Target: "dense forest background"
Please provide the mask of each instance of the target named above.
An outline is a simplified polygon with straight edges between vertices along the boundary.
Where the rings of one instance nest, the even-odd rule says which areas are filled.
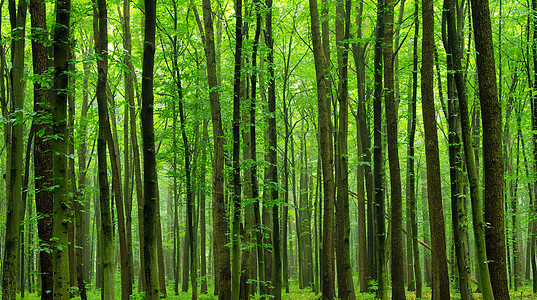
[[[536,236],[537,104],[537,1],[439,0],[332,0],[310,1],[174,0],[115,1],[98,0],[0,0],[0,101],[3,138],[0,143],[0,224],[2,299],[31,298],[51,299],[94,298],[291,299],[475,299],[533,298],[537,292]]]

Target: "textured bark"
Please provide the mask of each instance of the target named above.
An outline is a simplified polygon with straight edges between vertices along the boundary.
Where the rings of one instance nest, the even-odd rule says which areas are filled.
[[[241,195],[240,162],[240,101],[241,77],[242,43],[242,0],[235,0],[235,36],[236,34],[234,61],[234,81],[233,104],[233,118],[232,125],[233,139],[232,156],[233,164],[232,169],[233,181],[232,198],[233,206],[232,229],[232,299],[238,300],[240,295],[240,272],[241,274],[240,263],[241,215]]]
[[[479,97],[481,108],[483,138],[484,192],[484,211],[485,221],[488,225],[485,230],[486,246],[490,277],[495,299],[509,299],[507,280],[504,221],[504,199],[503,195],[504,177],[502,154],[501,121],[501,111],[497,95],[496,76],[489,5],[488,0],[471,0],[475,44],[477,53],[477,69],[479,84]]]
[[[461,73],[462,69],[461,62],[461,45],[460,36],[457,31],[456,16],[456,2],[453,0],[446,0],[444,3],[444,11],[447,21],[447,37],[444,41],[448,56],[447,61],[448,71],[448,107],[447,112],[449,136],[448,135],[449,149],[451,202],[454,245],[456,257],[458,274],[458,283],[461,296],[463,300],[471,298],[470,276],[469,269],[469,251],[467,227],[466,206],[465,199],[463,196],[462,151],[461,153],[459,98],[467,101],[467,97],[465,87],[465,83]],[[460,81],[461,89],[456,95],[453,87],[454,73],[458,73],[456,80]]]
[[[319,16],[317,4],[317,0],[309,0],[310,8],[310,15],[312,39],[315,64],[317,87],[318,112],[319,134],[319,148],[321,157],[322,165],[324,200],[323,228],[321,257],[322,287],[322,299],[332,299],[336,297],[335,293],[334,238],[334,186],[333,163],[333,154],[332,139],[330,129],[330,110],[327,95],[328,91],[327,86],[327,64],[323,50],[321,40],[321,36],[319,30]]]
[[[200,192],[199,202],[200,220],[199,218],[200,226],[200,251],[201,257],[200,268],[201,286],[200,293],[205,294],[207,293],[207,282],[206,241],[206,207],[205,203],[206,199],[206,175],[207,147],[209,142],[208,129],[208,120],[204,118],[203,123],[203,139],[202,143],[207,146],[202,148],[202,161],[200,169],[200,177],[202,188]]]
[[[350,38],[350,28],[351,0],[339,1],[336,7],[336,37],[338,64],[338,80],[339,122],[337,163],[339,166],[339,176],[337,183],[336,224],[337,243],[336,252],[337,257],[338,293],[338,297],[342,299],[356,299],[353,282],[350,258],[350,230],[349,207],[348,156],[348,144],[347,140],[348,132],[348,60],[349,44],[345,41]]]
[[[52,206],[53,198],[52,191],[46,188],[52,186],[52,175],[50,171],[52,168],[52,160],[51,141],[46,137],[52,134],[51,120],[46,117],[51,115],[50,103],[51,99],[50,85],[36,81],[34,84],[34,111],[36,115],[34,122],[36,132],[43,132],[43,136],[39,134],[35,136],[34,145],[34,166],[36,213],[42,217],[38,219],[38,228],[39,246],[43,250],[39,251],[39,261],[41,285],[41,299],[45,300],[52,299],[53,295],[52,268],[52,255],[47,251],[43,251],[49,245],[52,234]],[[48,69],[52,62],[48,57],[46,42],[48,38],[46,23],[46,6],[43,0],[30,1],[31,24],[33,29],[32,50],[33,72],[37,75],[43,75]]]
[[[100,205],[101,225],[100,262],[102,288],[101,297],[104,299],[114,299],[115,290],[114,285],[114,266],[113,227],[112,222],[109,184],[107,170],[106,143],[106,136],[109,128],[106,127],[108,115],[107,108],[106,87],[108,67],[108,60],[107,47],[108,43],[107,26],[107,12],[106,1],[102,0],[97,0],[97,11],[93,10],[97,15],[97,26],[95,35],[96,39],[96,53],[99,58],[98,63],[97,100],[98,104],[99,124],[99,130],[97,142],[98,162],[99,192]]]
[[[431,299],[450,299],[449,282],[447,264],[445,234],[445,228],[442,204],[438,142],[435,114],[433,82],[434,42],[434,21],[433,0],[422,0],[422,7],[423,32],[422,45],[422,82],[421,86],[422,94],[422,102],[423,120],[425,132],[425,141],[427,176],[427,187],[432,245],[432,267],[433,271],[432,286],[433,294]]]
[[[91,246],[89,236],[90,233],[89,228],[90,221],[89,216],[89,199],[86,191],[87,177],[86,175],[87,169],[86,165],[87,161],[87,148],[86,143],[80,142],[78,150],[78,178],[79,184],[77,194],[77,200],[75,204],[75,210],[76,226],[75,230],[77,245],[81,247],[76,249],[76,263],[77,281],[80,294],[82,300],[87,300],[86,285],[89,281],[89,267],[91,266],[90,259]],[[88,86],[89,68],[89,63],[84,63],[83,95],[82,98],[82,108],[80,118],[80,126],[78,132],[78,141],[85,141],[87,134],[88,93],[87,90]]]
[[[257,263],[259,294],[265,294],[265,290],[264,286],[265,276],[264,271],[265,267],[265,263],[263,255],[263,244],[262,223],[260,209],[259,192],[259,188],[257,176],[257,169],[256,124],[256,106],[257,76],[256,72],[253,72],[250,79],[251,93],[250,99],[249,114],[250,127],[249,131],[250,147],[250,154],[249,158],[253,162],[250,171],[251,197],[255,199],[253,204],[254,212],[254,221],[256,230],[257,254]],[[261,5],[260,0],[254,0],[256,19],[256,29],[253,43],[252,58],[252,68],[255,70],[257,66],[257,50],[258,50],[262,24]]]
[[[125,170],[124,181],[124,210],[125,220],[126,242],[125,257],[126,255],[126,274],[132,284],[134,283],[134,273],[132,225],[132,193],[131,160],[129,137],[130,132],[129,128],[130,124],[130,103],[134,101],[134,75],[130,68],[132,64],[132,52],[130,24],[130,1],[126,0],[123,3],[123,18],[122,22],[123,36],[123,46],[125,50],[124,62],[127,67],[124,72],[125,101],[126,100],[124,111],[124,166]],[[132,287],[126,291],[132,293]]]
[[[385,213],[384,192],[384,176],[382,136],[382,91],[383,87],[382,80],[382,46],[384,37],[385,23],[384,16],[385,5],[384,0],[377,1],[377,14],[376,35],[374,55],[374,98],[373,102],[374,110],[374,124],[373,128],[374,142],[373,164],[374,168],[374,198],[375,212],[374,216],[376,224],[376,277],[378,285],[377,293],[377,297],[381,299],[387,299],[387,274],[385,257],[386,239],[386,233],[384,217]]]
[[[70,222],[69,212],[70,204],[67,165],[68,142],[67,121],[67,105],[69,76],[68,72],[69,54],[70,14],[71,4],[70,0],[56,2],[56,22],[59,26],[54,30],[54,94],[52,103],[53,109],[53,134],[63,138],[52,140],[53,160],[53,183],[56,187],[54,191],[53,214],[53,235],[55,239],[53,243],[53,267],[54,299],[69,299],[70,286],[69,281],[68,229]]]
[[[418,50],[419,28],[419,0],[414,0],[414,23],[413,58],[412,94],[410,125],[409,135],[408,156],[408,164],[407,168],[408,172],[408,192],[409,192],[407,200],[409,203],[411,230],[412,243],[415,286],[416,298],[422,298],[422,273],[420,263],[420,259],[417,238],[418,234],[416,198],[416,177],[414,165],[415,155],[415,138],[417,118],[417,95],[418,73]]]
[[[385,27],[383,45],[384,75],[385,91],[384,95],[386,116],[387,130],[388,155],[390,176],[391,208],[391,270],[402,270],[392,272],[391,276],[392,282],[392,299],[406,299],[405,293],[404,276],[404,264],[402,230],[402,194],[400,168],[398,149],[398,129],[397,106],[395,96],[393,52],[393,37],[394,3],[389,0],[387,1],[384,19]]]
[[[363,179],[361,185],[359,178],[357,183],[361,186],[357,190],[358,197],[364,197],[363,202],[368,198],[365,214],[367,215],[367,223],[363,223],[363,235],[359,235],[359,264],[365,264],[359,268],[363,271],[359,271],[360,283],[360,292],[366,292],[368,283],[367,278],[376,278],[375,250],[375,238],[367,238],[374,237],[375,226],[373,217],[372,184],[370,143],[370,137],[368,125],[366,121],[365,94],[365,43],[359,42],[353,45],[353,53],[356,72],[357,76],[358,98],[358,102],[356,111],[357,136],[358,150],[361,155],[361,159],[364,164],[358,165],[358,177]],[[359,41],[362,37],[363,1],[360,0],[356,8],[357,37]],[[359,207],[359,215],[362,213]],[[364,182],[366,187],[364,192]],[[366,216],[363,216],[365,222]]]
[[[159,282],[157,264],[157,231],[158,199],[155,144],[153,110],[154,101],[153,86],[153,79],[155,48],[156,14],[156,0],[145,0],[145,14],[143,63],[142,86],[142,108],[141,112],[143,149],[144,189],[144,204],[143,208],[144,220],[144,256],[145,268],[144,272],[146,284],[145,295],[145,299],[159,299]]]
[[[19,228],[22,194],[23,142],[23,122],[15,122],[11,127],[11,144],[8,140],[5,144],[9,146],[6,162],[6,180],[7,184],[6,191],[7,212],[6,219],[5,248],[2,267],[3,267],[2,286],[2,299],[15,299],[17,286],[17,263],[19,255],[18,247],[20,239]],[[12,67],[10,74],[11,80],[11,94],[13,114],[8,117],[11,119],[17,119],[22,118],[22,111],[24,103],[24,97],[25,85],[23,81],[24,73],[24,66],[25,30],[27,6],[26,1],[19,1],[17,8],[14,0],[10,0],[9,5],[11,28],[14,37],[11,43]]]
[[[224,159],[223,140],[223,134],[219,95],[217,88],[216,61],[213,24],[211,6],[211,0],[203,0],[203,14],[205,34],[205,49],[207,69],[207,73],[212,120],[214,148],[213,169],[213,225],[214,245],[215,269],[217,284],[215,288],[218,294],[218,299],[230,299],[231,295],[231,288],[230,255],[229,248],[225,246],[228,242],[227,236],[228,230],[224,197],[223,176]]]
[[[269,147],[268,154],[269,172],[270,198],[272,209],[272,245],[273,255],[272,281],[274,289],[270,292],[277,300],[281,299],[282,277],[282,268],[280,232],[278,197],[278,190],[276,187],[278,182],[277,163],[277,147],[276,118],[275,114],[276,108],[274,58],[274,45],[272,23],[272,0],[267,0],[266,5],[269,12],[266,16],[266,28],[265,41],[268,48],[267,60],[268,64],[268,133]],[[283,241],[285,244],[287,241]]]

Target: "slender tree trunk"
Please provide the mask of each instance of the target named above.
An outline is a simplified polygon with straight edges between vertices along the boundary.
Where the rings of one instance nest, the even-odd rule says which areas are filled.
[[[339,116],[338,148],[337,159],[339,166],[339,178],[337,182],[336,226],[337,242],[336,252],[337,256],[338,292],[339,299],[356,299],[354,288],[350,259],[350,233],[349,204],[348,193],[349,189],[348,174],[348,148],[347,144],[348,126],[348,60],[349,44],[344,42],[350,38],[350,28],[351,0],[344,1],[339,1],[336,7],[336,13],[338,17],[336,20],[336,41],[338,45],[338,75],[339,79],[338,86]]]
[[[418,74],[418,50],[419,28],[419,0],[414,0],[414,23],[413,58],[412,91],[410,126],[409,135],[408,158],[408,164],[407,168],[408,172],[408,188],[409,194],[407,200],[409,203],[411,230],[413,258],[416,298],[422,298],[422,277],[418,244],[417,240],[418,234],[416,198],[416,177],[414,165],[415,163],[415,138],[417,118],[417,96]]]
[[[126,261],[128,269],[126,271],[127,276],[132,284],[134,283],[134,270],[132,238],[132,194],[131,167],[130,162],[132,158],[130,156],[130,147],[129,138],[130,130],[135,130],[131,127],[129,131],[130,115],[130,103],[134,101],[134,75],[130,68],[132,64],[132,50],[130,24],[130,2],[126,0],[123,3],[123,45],[126,51],[124,58],[124,62],[127,67],[124,73],[124,79],[125,95],[126,101],[124,111],[124,166],[125,170],[124,193],[125,222],[126,240]],[[132,294],[132,287],[127,291]]]
[[[52,244],[54,248],[53,255],[53,265],[54,299],[69,299],[70,284],[69,283],[69,260],[67,248],[68,240],[69,215],[70,201],[68,184],[67,157],[68,150],[67,113],[68,84],[69,80],[68,70],[69,56],[69,39],[70,13],[71,5],[70,0],[59,2],[56,3],[56,22],[59,26],[54,33],[54,88],[55,92],[53,98],[52,104],[53,108],[53,134],[64,138],[58,139],[53,139],[52,143],[53,157],[53,184],[58,187],[54,190],[53,219],[53,235],[55,240]]]
[[[374,109],[374,124],[373,128],[374,140],[374,159],[373,163],[374,167],[374,199],[376,227],[376,275],[378,286],[377,293],[377,297],[383,300],[387,298],[387,276],[385,256],[386,240],[385,224],[384,181],[383,159],[382,150],[382,91],[383,87],[382,82],[382,46],[384,38],[385,14],[385,5],[384,0],[377,1],[377,16],[376,35],[374,59],[374,99],[373,103]]]
[[[242,0],[235,0],[235,32],[236,36],[235,49],[234,76],[233,111],[232,131],[233,133],[233,151],[232,155],[233,163],[233,184],[232,195],[233,207],[232,230],[232,299],[238,300],[240,295],[240,245],[241,209],[241,199],[240,158],[240,100],[241,78],[242,44]]]
[[[143,59],[142,90],[142,104],[141,117],[142,125],[144,184],[144,203],[143,207],[144,233],[144,257],[145,267],[144,272],[146,284],[145,294],[145,298],[155,300],[159,298],[159,281],[157,265],[157,230],[156,226],[158,201],[157,180],[153,112],[154,99],[153,88],[153,80],[155,45],[156,13],[156,0],[144,0],[145,8],[144,44]]]
[[[537,0],[532,0],[533,28],[533,41],[532,46],[533,62],[534,72],[533,85],[534,89],[537,88],[537,18],[536,20],[537,12]],[[535,161],[534,164],[535,164],[534,169],[537,169],[537,135],[535,132],[537,129],[537,95],[532,94],[531,104],[532,116],[532,129],[534,132],[532,137],[533,145],[533,156]],[[535,243],[536,245],[535,238],[537,231],[537,221],[533,221],[533,226],[531,260],[533,279],[532,284],[534,293],[537,293],[537,265],[535,257]],[[537,196],[537,181],[533,181],[533,194]],[[537,203],[533,202],[532,210],[536,216],[537,214]]]
[[[467,101],[467,98],[464,79],[462,78],[461,53],[462,48],[460,38],[457,30],[456,15],[457,17],[456,2],[453,0],[446,0],[444,3],[445,14],[447,19],[447,31],[446,50],[448,54],[448,69],[452,71],[448,76],[448,106],[447,113],[449,133],[449,146],[452,212],[455,248],[457,260],[458,280],[462,300],[471,298],[469,266],[467,229],[466,206],[464,202],[462,180],[462,162],[460,140],[460,122],[459,101]],[[458,88],[457,99],[454,93],[453,86],[453,78]]]
[[[99,119],[99,131],[97,143],[98,157],[98,166],[100,197],[101,231],[100,260],[102,276],[101,294],[104,299],[114,299],[115,290],[114,285],[114,264],[113,229],[111,211],[110,192],[107,171],[106,144],[107,144],[106,138],[108,129],[106,119],[108,118],[107,109],[106,84],[107,80],[108,63],[107,44],[108,46],[107,23],[107,12],[106,1],[102,0],[97,0],[98,24],[96,35],[96,51],[99,58],[98,63],[98,70],[97,95]]]
[[[483,139],[484,175],[484,208],[485,223],[489,224],[485,230],[487,255],[491,281],[495,299],[509,299],[507,283],[503,200],[504,172],[502,163],[501,114],[497,93],[494,53],[492,41],[492,33],[488,0],[471,0],[474,33],[477,55],[477,68],[479,84],[479,92],[483,129]]]
[[[433,1],[429,0],[422,0],[422,7],[423,32],[422,43],[422,100],[423,120],[425,132],[426,157],[427,173],[427,187],[432,245],[432,262],[433,276],[432,281],[433,299],[450,299],[449,283],[446,252],[445,231],[441,190],[440,171],[437,131],[436,126],[433,85],[434,20]]]
[[[392,257],[391,270],[402,270],[400,271],[393,271],[391,275],[392,281],[392,299],[406,299],[404,281],[404,266],[402,230],[402,195],[398,149],[398,129],[397,106],[395,97],[393,51],[393,34],[394,4],[391,0],[387,0],[384,21],[385,25],[383,47],[385,94],[385,106],[387,125],[388,158],[389,160],[391,201],[392,205],[391,210],[391,251]]]
[[[205,209],[206,191],[205,189],[206,185],[206,177],[207,147],[202,147],[202,160],[200,173],[200,183],[203,187],[200,193],[199,203],[200,217],[200,247],[201,261],[200,266],[201,288],[200,293],[205,294],[207,293],[207,282],[206,241],[206,207]],[[209,141],[208,130],[208,120],[204,118],[203,123],[203,139],[202,144],[208,146]]]
[[[22,196],[23,140],[23,121],[15,122],[11,127],[11,143],[6,142],[9,148],[6,163],[6,173],[7,191],[6,195],[7,205],[5,248],[3,262],[2,266],[3,270],[2,283],[2,299],[15,299],[16,295],[17,281],[17,263],[19,255],[19,224]],[[11,81],[12,101],[13,114],[8,117],[12,119],[22,119],[22,111],[24,103],[24,98],[25,86],[23,81],[24,73],[24,64],[25,30],[27,6],[26,1],[19,1],[17,8],[14,0],[10,0],[9,4],[11,27],[13,34],[13,39],[11,43],[12,67],[10,74]]]
[[[259,189],[257,175],[257,171],[256,122],[256,107],[257,75],[254,71],[250,79],[251,92],[249,110],[250,126],[250,159],[253,163],[250,172],[250,179],[252,198],[255,199],[253,204],[254,208],[254,221],[256,230],[257,252],[257,264],[259,287],[260,294],[265,294],[264,282],[266,278],[264,275],[265,263],[263,255],[263,248],[262,222],[260,212]],[[252,53],[252,67],[254,70],[257,66],[257,53],[261,32],[262,21],[261,8],[261,4],[260,0],[254,0],[254,6],[256,17],[256,28]]]
[[[322,245],[321,259],[322,279],[322,299],[331,299],[335,298],[334,257],[334,238],[333,234],[334,218],[334,185],[332,143],[332,139],[330,129],[330,107],[327,96],[328,92],[327,87],[327,64],[321,42],[321,36],[319,30],[319,15],[316,0],[309,0],[312,38],[314,54],[317,83],[319,138],[319,147],[321,155],[324,192],[323,240]]]
[[[274,63],[274,45],[272,25],[272,0],[267,0],[266,5],[269,12],[266,16],[266,28],[265,41],[268,48],[267,63],[268,61],[268,111],[269,115],[268,120],[268,133],[269,147],[268,156],[269,170],[270,198],[272,209],[272,245],[273,255],[272,260],[273,264],[272,271],[272,280],[274,289],[271,294],[278,300],[281,299],[282,275],[282,264],[280,243],[279,220],[279,207],[277,203],[278,195],[278,191],[276,187],[278,182],[277,163],[277,152],[276,117],[275,118],[276,105],[275,86]],[[288,241],[282,241],[285,243]]]
[[[210,0],[203,0],[203,14],[205,34],[205,50],[207,66],[207,72],[213,129],[214,149],[213,172],[213,225],[214,245],[215,269],[217,284],[215,289],[218,293],[219,299],[230,299],[231,295],[231,289],[230,254],[229,249],[226,245],[228,242],[227,236],[228,230],[224,198],[223,175],[224,160],[222,118],[221,120],[219,93],[215,88],[217,84],[216,61],[213,24]]]
[[[43,131],[44,135],[36,135],[34,142],[34,166],[36,213],[42,216],[37,222],[40,252],[39,250],[39,256],[41,287],[42,291],[53,291],[52,274],[52,254],[48,251],[44,251],[49,243],[52,236],[52,205],[53,199],[52,190],[46,188],[52,185],[52,175],[50,171],[52,168],[52,159],[51,142],[47,137],[52,134],[51,120],[44,117],[51,114],[51,95],[49,87],[38,81],[34,82],[34,112],[36,113],[35,128],[36,132]],[[33,70],[34,74],[41,75],[47,71],[52,62],[48,57],[46,42],[48,39],[48,34],[46,24],[46,9],[45,2],[41,0],[30,1],[30,6],[32,34],[36,37],[32,39],[32,48]],[[45,300],[52,299],[53,293],[41,292],[41,299]]]

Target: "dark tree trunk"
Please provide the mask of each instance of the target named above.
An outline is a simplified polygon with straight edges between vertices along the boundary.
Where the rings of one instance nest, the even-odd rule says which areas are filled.
[[[417,240],[418,234],[416,196],[416,177],[414,165],[415,165],[415,138],[417,118],[417,96],[418,74],[418,50],[419,28],[419,0],[415,0],[414,7],[414,23],[413,58],[412,91],[411,109],[408,152],[408,163],[407,167],[408,173],[408,196],[407,200],[409,203],[411,230],[413,257],[414,274],[416,298],[422,298],[422,272],[421,268],[418,244]]]
[[[241,78],[242,44],[242,0],[235,0],[235,31],[236,37],[234,63],[234,82],[233,105],[233,119],[232,123],[233,141],[232,153],[233,165],[233,183],[232,196],[233,206],[232,229],[232,299],[238,300],[240,295],[240,261],[241,257],[240,253],[241,207],[241,195],[240,162],[240,102]]]
[[[471,0],[475,44],[477,53],[477,69],[479,84],[479,95],[481,110],[483,132],[484,186],[484,211],[485,221],[488,225],[485,231],[488,264],[494,297],[498,299],[509,299],[507,280],[504,222],[503,192],[504,182],[504,175],[502,155],[501,114],[497,93],[495,65],[489,6],[488,0]]]
[[[334,244],[334,188],[333,161],[333,154],[332,139],[330,129],[330,105],[328,101],[327,76],[327,64],[322,46],[319,28],[319,15],[316,0],[309,0],[310,8],[311,27],[315,64],[317,83],[318,111],[319,135],[319,147],[322,163],[322,167],[324,198],[324,205],[322,245],[321,256],[322,290],[322,299],[331,299],[335,298],[335,287]]]
[[[67,159],[68,148],[67,115],[67,109],[68,87],[69,77],[68,73],[70,55],[69,42],[69,33],[71,4],[70,0],[56,2],[56,23],[60,26],[55,28],[54,37],[54,91],[55,91],[52,102],[53,110],[52,116],[53,120],[53,135],[57,135],[64,138],[58,139],[53,139],[52,143],[53,157],[53,184],[58,187],[54,189],[53,220],[53,235],[56,240],[52,244],[54,248],[53,255],[53,267],[54,299],[68,299],[70,290],[69,277],[69,261],[68,252],[61,249],[68,244],[68,236],[70,201],[68,184]]]
[[[337,183],[336,223],[337,245],[336,249],[337,261],[338,287],[338,296],[342,299],[356,299],[353,282],[350,258],[350,230],[349,207],[348,156],[348,144],[347,140],[348,130],[348,63],[349,45],[346,41],[350,38],[350,30],[351,0],[346,0],[345,2],[339,1],[336,7],[336,13],[338,17],[336,20],[336,41],[338,45],[337,51],[338,61],[338,80],[339,122],[337,163],[339,166],[339,176]]]
[[[433,299],[450,299],[449,282],[447,264],[445,234],[445,229],[441,189],[441,184],[438,142],[435,114],[433,82],[434,44],[434,20],[433,1],[429,0],[422,0],[422,7],[423,32],[422,43],[422,89],[422,100],[423,120],[425,132],[425,142],[427,174],[427,187],[429,210],[432,245],[432,262],[433,276],[432,281]]]
[[[382,80],[382,46],[384,38],[385,16],[385,4],[383,0],[377,1],[377,13],[376,36],[374,56],[374,99],[373,103],[374,109],[374,124],[373,128],[374,142],[373,164],[374,168],[374,197],[376,228],[376,234],[375,238],[376,242],[376,276],[378,284],[377,295],[380,299],[387,299],[387,274],[385,257],[386,239],[386,233],[384,217],[385,217],[384,188],[384,172],[382,147],[382,91],[383,87]]]
[[[48,244],[52,235],[52,205],[53,199],[52,190],[48,189],[52,184],[52,175],[50,171],[52,168],[52,160],[51,141],[46,137],[52,134],[51,120],[44,117],[51,114],[50,104],[52,95],[49,87],[37,80],[34,84],[34,111],[36,114],[36,119],[34,122],[36,131],[42,131],[44,135],[36,135],[34,142],[34,165],[35,189],[36,213],[44,217],[38,219],[38,226],[39,248],[40,246],[39,256],[41,287],[42,291],[53,291],[52,274],[52,254],[48,251],[44,251]],[[42,0],[30,1],[30,6],[32,34],[36,37],[32,39],[32,49],[33,71],[35,75],[42,75],[47,71],[52,62],[48,57],[48,52],[46,44],[48,37],[46,22],[46,8],[45,1]],[[52,299],[53,293],[41,292],[41,300]]]
[[[217,84],[216,61],[213,24],[210,0],[203,0],[203,14],[205,34],[205,49],[210,100],[214,142],[213,175],[213,225],[214,247],[216,281],[215,290],[217,291],[219,299],[230,299],[231,295],[231,291],[230,254],[229,249],[226,245],[228,242],[227,236],[228,230],[224,197],[223,175],[224,160],[222,118],[221,120],[219,93],[215,88]]]
[[[107,110],[106,81],[107,82],[108,63],[107,44],[108,46],[107,23],[107,14],[106,1],[102,0],[97,0],[97,10],[93,10],[97,15],[97,26],[95,34],[96,44],[96,53],[99,57],[98,64],[97,96],[99,120],[99,126],[97,143],[98,163],[99,191],[101,224],[100,260],[101,280],[101,294],[104,299],[113,299],[115,294],[114,281],[114,262],[113,231],[109,184],[107,171],[106,142],[107,131],[111,129],[106,127],[108,115]]]
[[[20,234],[19,227],[22,198],[23,138],[23,122],[15,122],[11,127],[11,142],[6,139],[5,144],[9,147],[6,162],[6,183],[7,181],[6,194],[7,209],[6,222],[5,249],[3,258],[2,295],[2,299],[15,299],[17,286],[17,263],[19,256],[19,250]],[[11,28],[13,32],[13,38],[11,43],[12,65],[10,75],[12,106],[13,110],[9,112],[14,114],[7,116],[11,119],[18,118],[23,118],[21,114],[24,103],[24,99],[25,85],[23,81],[24,73],[24,64],[25,30],[27,7],[26,1],[19,1],[17,8],[14,0],[10,0],[9,5]],[[10,129],[8,125],[6,129]]]
[[[159,281],[157,267],[157,228],[156,224],[158,212],[157,209],[158,203],[156,160],[154,132],[153,109],[154,100],[153,89],[153,76],[154,66],[155,44],[156,12],[156,0],[145,0],[145,17],[143,63],[142,86],[142,106],[141,115],[142,127],[144,183],[144,202],[143,209],[144,231],[144,256],[145,268],[144,272],[146,285],[145,294],[146,299],[150,299],[154,300],[159,299]]]
[[[391,272],[392,284],[392,299],[406,299],[405,293],[404,276],[404,258],[402,232],[402,193],[400,173],[400,165],[398,151],[398,129],[397,106],[395,97],[394,74],[393,34],[394,6],[393,2],[386,3],[384,21],[385,27],[383,45],[384,75],[384,81],[386,90],[384,94],[387,127],[388,156],[390,173],[391,211],[391,270],[396,270]]]

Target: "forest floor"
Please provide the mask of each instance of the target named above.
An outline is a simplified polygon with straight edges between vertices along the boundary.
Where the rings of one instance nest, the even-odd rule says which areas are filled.
[[[282,293],[282,298],[285,300],[316,300],[320,298],[319,294],[316,295],[311,289],[305,289],[301,290],[296,286],[291,286],[290,293]],[[537,295],[532,293],[532,285],[525,285],[517,291],[510,290],[511,300],[526,299],[537,299]],[[165,299],[176,300],[191,300],[191,293],[185,292],[180,292],[179,295],[173,295],[173,287],[168,289],[169,296]],[[100,300],[101,298],[99,290],[92,289],[88,295],[88,299],[95,300]],[[357,299],[363,300],[370,299],[375,299],[374,293],[362,293],[357,295]],[[17,295],[17,299],[37,300],[41,298],[34,293],[27,293],[25,298],[20,298],[20,295]],[[218,298],[211,293],[207,294],[200,294],[198,299],[203,300],[216,299]],[[422,299],[431,299],[431,291],[429,287],[425,287]],[[417,299],[414,292],[407,292],[407,300]],[[143,299],[143,295],[138,293],[131,296],[131,299]],[[474,293],[474,299],[482,299],[481,294],[478,293]],[[459,294],[453,294],[451,299],[460,299]],[[116,294],[116,299],[121,299],[119,289]],[[73,300],[78,300],[81,298],[76,296]]]

